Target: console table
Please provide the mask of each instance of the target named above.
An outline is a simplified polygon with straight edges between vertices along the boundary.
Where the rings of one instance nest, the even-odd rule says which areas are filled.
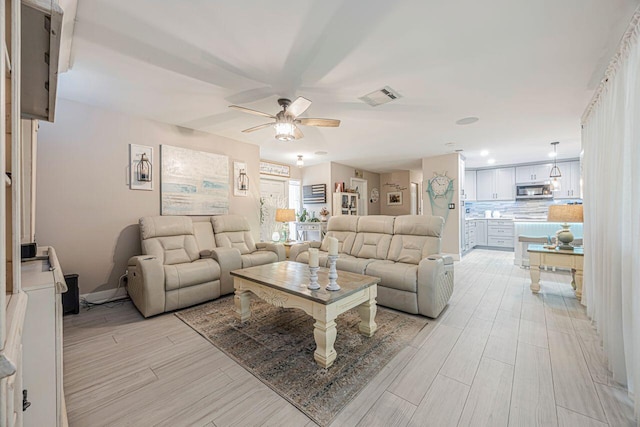
[[[538,293],[540,289],[540,266],[550,266],[570,269],[572,274],[572,280],[571,284],[574,289],[577,299],[581,300],[582,295],[583,275],[583,263],[584,257],[583,248],[574,248],[574,250],[562,250],[551,248],[546,248],[542,245],[529,245],[528,250],[529,255],[531,283],[530,288],[532,292]]]
[[[297,240],[308,241],[308,233],[313,232],[318,233],[318,241],[322,241],[326,232],[327,228],[327,222],[295,222],[296,228]]]

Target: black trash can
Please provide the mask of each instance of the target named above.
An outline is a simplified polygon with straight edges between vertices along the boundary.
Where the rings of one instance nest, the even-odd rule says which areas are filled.
[[[64,276],[68,288],[67,292],[63,293],[62,296],[63,314],[78,314],[80,305],[79,303],[78,274],[69,274]]]

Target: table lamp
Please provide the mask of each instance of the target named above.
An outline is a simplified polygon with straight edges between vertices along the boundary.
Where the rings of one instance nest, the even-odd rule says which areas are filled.
[[[564,250],[573,250],[573,247],[569,245],[575,238],[571,232],[569,223],[583,223],[583,206],[580,204],[574,204],[572,205],[551,205],[549,208],[547,220],[549,222],[563,222],[562,229],[556,233],[558,242],[561,242],[559,249]]]
[[[296,220],[295,213],[295,209],[276,209],[275,220],[277,222],[283,222],[283,230],[282,234],[284,241],[289,241],[288,236],[288,223]]]

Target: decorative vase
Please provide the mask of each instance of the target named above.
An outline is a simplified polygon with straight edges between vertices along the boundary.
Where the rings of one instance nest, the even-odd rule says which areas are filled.
[[[559,249],[564,250],[573,250],[573,247],[569,244],[574,240],[574,236],[570,229],[570,225],[567,223],[562,224],[563,229],[557,232],[557,237],[558,241],[563,243],[559,245]]]

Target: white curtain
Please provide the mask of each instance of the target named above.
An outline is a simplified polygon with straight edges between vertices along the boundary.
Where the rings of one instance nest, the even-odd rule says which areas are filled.
[[[603,340],[603,346],[615,381],[626,385],[635,404],[636,417],[640,416],[640,42],[640,8],[636,13],[617,53],[607,71],[606,78],[583,117],[584,234],[585,256],[583,301]]]

